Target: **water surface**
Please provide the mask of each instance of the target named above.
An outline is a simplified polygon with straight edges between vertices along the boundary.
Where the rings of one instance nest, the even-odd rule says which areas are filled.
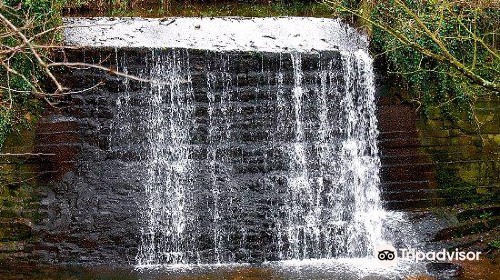
[[[267,262],[260,265],[242,264],[185,265],[154,266],[138,268],[109,268],[103,267],[85,268],[81,267],[30,269],[26,268],[0,272],[0,279],[29,279],[38,280],[55,279],[68,280],[76,279],[81,280],[100,279],[111,280],[115,279],[128,280],[202,280],[213,280],[259,279],[302,280],[367,279],[402,279],[414,276],[426,276],[424,264],[401,263],[391,268],[384,268],[380,266],[372,259],[360,259],[315,260],[272,262]]]

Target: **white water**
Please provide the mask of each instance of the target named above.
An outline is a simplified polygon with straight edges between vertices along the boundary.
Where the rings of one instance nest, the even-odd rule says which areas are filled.
[[[277,242],[281,244],[288,242],[288,248],[280,247],[282,251],[280,255],[285,259],[298,259],[344,257],[369,257],[377,246],[388,241],[384,240],[382,230],[383,218],[387,215],[381,206],[379,190],[379,175],[380,161],[376,142],[378,133],[375,111],[375,98],[374,77],[371,59],[364,50],[352,52],[341,52],[341,69],[333,68],[334,61],[326,62],[326,68],[318,71],[314,88],[316,100],[311,101],[309,96],[305,96],[305,92],[312,92],[303,82],[303,72],[300,54],[292,53],[293,71],[293,87],[292,92],[293,114],[289,117],[294,120],[294,138],[287,151],[290,161],[290,165],[285,202],[286,220],[278,223],[283,228],[284,234],[280,233]],[[313,103],[316,108],[312,113],[303,114],[304,106]],[[310,136],[304,137],[306,128]]]
[[[148,204],[142,212],[145,224],[141,230],[141,242],[137,259],[139,265],[145,265],[161,263],[182,263],[187,261],[186,251],[190,251],[191,245],[185,237],[186,226],[190,217],[186,214],[187,184],[191,170],[191,165],[189,155],[189,145],[190,137],[189,130],[192,120],[192,90],[189,72],[189,59],[179,52],[173,52],[168,55],[153,53],[153,63],[150,74],[153,79],[167,79],[167,83],[158,84],[151,86],[148,94],[149,104],[149,119],[146,123],[148,135],[147,173],[144,186]]]
[[[70,26],[64,30],[65,41],[67,45],[112,47],[179,48],[202,49],[217,51],[246,51],[279,52],[299,51],[306,52],[328,50],[354,50],[358,48],[366,48],[367,44],[366,38],[358,34],[356,30],[345,25],[339,19],[321,18],[281,17],[269,18],[215,17],[153,19],[149,18],[66,18],[65,23]]]

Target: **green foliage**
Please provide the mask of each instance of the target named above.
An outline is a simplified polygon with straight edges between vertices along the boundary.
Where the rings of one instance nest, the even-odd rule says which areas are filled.
[[[394,36],[381,28],[374,26],[372,32],[372,43],[376,53],[384,56],[387,63],[389,76],[402,77],[405,82],[409,100],[424,106],[424,113],[431,107],[436,106],[441,108],[444,113],[448,113],[451,118],[454,112],[462,112],[467,111],[470,119],[474,118],[473,103],[478,97],[499,94],[486,89],[465,76],[460,71],[446,63],[422,54],[410,46],[404,44]],[[500,25],[500,14],[498,8],[488,7],[471,7],[448,1],[436,0],[432,1],[412,0],[403,1],[442,42],[450,54],[455,57],[469,70],[487,80],[493,81],[498,83],[500,74],[500,60],[476,39],[480,37],[489,49],[498,53],[496,33]],[[372,8],[371,17],[373,21],[382,22],[417,44],[434,53],[442,55],[445,53],[440,46],[426,34],[413,18],[399,5],[393,0],[379,2]]]
[[[332,17],[332,11],[328,6],[318,2],[293,0],[289,1],[284,0],[266,1],[255,0],[243,1],[177,1],[157,0],[143,1],[123,0],[115,2],[103,1],[89,1],[81,0],[78,2],[70,2],[66,5],[65,14],[69,15],[102,16],[139,16],[150,17],[183,16],[191,17],[198,16],[210,17],[221,16],[235,16],[258,17],[287,16]]]
[[[491,247],[495,249],[500,249],[500,240],[497,240],[493,241],[487,244]]]
[[[12,129],[12,122],[13,124],[12,117],[13,111],[3,107],[0,107],[0,144],[3,144],[5,140],[7,135]]]
[[[486,213],[482,213],[479,217],[482,219],[489,219],[492,215],[494,213],[488,212],[484,212]]]
[[[190,5],[186,6],[180,5],[176,8],[172,7],[171,11],[166,11],[165,15],[175,16],[179,15],[186,16],[203,16],[207,17],[224,16],[266,17],[283,16],[298,16],[327,17],[331,16],[331,11],[327,6],[317,3],[310,4],[298,1],[291,1],[287,2],[281,1],[276,1],[268,4],[236,3],[225,3],[201,5]],[[195,7],[195,10],[189,7]]]
[[[47,82],[44,87],[45,76],[40,66],[19,35],[12,30],[2,21],[0,27],[0,33],[10,35],[0,37],[0,44],[5,52],[0,53],[0,85],[3,85],[0,89],[0,149],[3,144],[8,133],[19,125],[28,124],[32,121],[31,115],[40,113],[41,107],[37,99],[41,96],[35,96],[34,89],[38,89],[42,92],[48,89],[46,85],[51,85]],[[53,32],[42,33],[61,24],[60,10],[65,0],[29,0],[25,1],[15,0],[3,0],[0,5],[0,12],[28,38],[32,39],[33,45],[51,45],[61,38],[55,29]],[[44,48],[37,47],[37,51],[42,57],[49,54]],[[8,68],[13,69],[9,73]],[[17,48],[14,52],[12,48]]]

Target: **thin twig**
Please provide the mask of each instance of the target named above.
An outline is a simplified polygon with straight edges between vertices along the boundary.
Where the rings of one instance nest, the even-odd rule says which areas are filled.
[[[124,77],[129,79],[148,83],[162,84],[164,83],[160,82],[153,80],[141,78],[133,75],[126,74],[122,72],[117,71],[111,68],[100,65],[80,62],[55,62],[47,65],[47,66],[51,68],[54,67],[61,67],[61,66],[80,69],[83,67],[89,69],[87,68],[92,68],[101,70],[109,73],[113,75]]]
[[[18,34],[18,35],[22,40],[29,48],[31,52],[36,59],[39,65],[44,69],[46,73],[56,86],[58,92],[62,92],[65,90],[50,70],[45,61],[41,58],[33,44],[29,41],[23,33],[18,30],[16,26],[9,21],[4,15],[0,13],[0,20],[1,20],[12,30]]]

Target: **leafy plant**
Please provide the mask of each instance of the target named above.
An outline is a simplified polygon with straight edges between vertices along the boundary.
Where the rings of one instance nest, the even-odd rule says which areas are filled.
[[[500,249],[500,240],[497,240],[493,241],[487,244],[491,247],[496,249]]]
[[[478,216],[482,219],[487,219],[491,217],[492,215],[492,213],[490,212],[486,212],[479,215],[481,216]]]
[[[61,23],[60,10],[64,1],[60,0],[39,0],[35,1],[4,0],[0,2],[0,126],[0,149],[7,135],[17,124],[28,124],[33,120],[29,116],[36,114],[41,110],[39,99],[44,99],[50,102],[52,97],[45,94],[55,84],[45,83],[50,72],[44,65],[52,45],[56,45],[60,38],[57,28]]]
[[[467,111],[469,119],[475,119],[473,104],[478,98],[500,95],[500,57],[497,40],[500,23],[500,14],[497,5],[469,5],[459,1],[434,0],[430,1],[418,0],[389,0],[385,1],[334,1],[329,3],[345,15],[351,15],[371,33],[372,45],[376,56],[381,56],[386,60],[388,74],[394,79],[402,78],[406,85],[407,100],[416,103],[426,111],[432,106],[437,107],[446,112],[452,110]]]

